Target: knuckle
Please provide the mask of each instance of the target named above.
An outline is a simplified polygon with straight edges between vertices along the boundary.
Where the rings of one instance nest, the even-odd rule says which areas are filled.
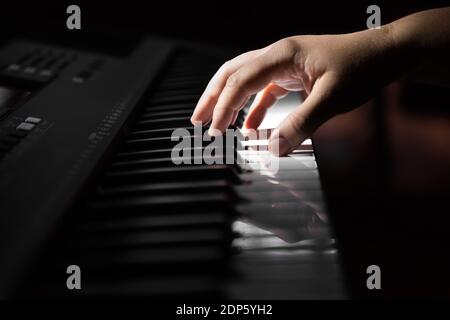
[[[298,45],[297,41],[293,38],[285,38],[280,40],[272,45],[269,51],[267,52],[273,61],[274,65],[279,65],[287,67],[291,66],[295,60],[295,58],[299,51]]]
[[[297,44],[295,40],[291,38],[284,38],[278,42],[278,50],[279,50],[286,54],[291,55],[295,53],[296,51]]]
[[[213,93],[207,93],[204,98],[204,100],[206,104],[210,104],[214,102],[216,99],[217,101],[217,99],[219,95],[215,92],[211,92]]]
[[[222,65],[220,69],[224,70],[228,70],[229,69],[231,64],[231,60],[229,60],[224,63]]]
[[[227,79],[226,86],[231,89],[239,89],[242,85],[242,79],[240,75],[236,73],[232,75]]]

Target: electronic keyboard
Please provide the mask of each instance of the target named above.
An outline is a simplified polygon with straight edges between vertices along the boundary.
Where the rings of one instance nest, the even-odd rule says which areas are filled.
[[[0,50],[0,296],[35,298],[94,298],[111,297],[265,299],[345,299],[346,294],[335,237],[330,222],[312,142],[308,140],[290,155],[277,159],[279,167],[275,173],[265,167],[263,159],[274,159],[267,150],[267,140],[236,141],[236,156],[244,159],[242,164],[174,164],[170,157],[177,142],[171,138],[175,129],[182,128],[193,134],[195,129],[189,120],[197,101],[212,75],[233,53],[223,49],[155,37],[147,37],[138,42],[125,54],[112,54],[26,40],[11,41]],[[66,284],[69,265],[79,266],[81,273],[81,290],[69,290]],[[241,128],[247,108],[237,118],[236,126]]]

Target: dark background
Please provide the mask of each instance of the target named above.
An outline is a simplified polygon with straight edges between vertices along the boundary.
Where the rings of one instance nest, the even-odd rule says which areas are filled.
[[[15,1],[5,0],[0,3],[0,34],[4,40],[11,34],[34,34],[44,32],[50,37],[57,35],[73,44],[82,38],[84,42],[89,34],[91,47],[102,47],[106,44],[119,50],[121,45],[117,38],[118,30],[113,37],[103,34],[102,31],[110,31],[112,27],[120,28],[124,38],[128,38],[133,34],[147,32],[206,42],[244,50],[263,46],[289,35],[350,32],[366,28],[366,9],[371,3],[381,6],[382,23],[386,23],[396,18],[418,10],[444,5],[450,2],[441,0],[415,1],[237,1],[144,1],[25,1],[21,0]],[[65,24],[67,16],[66,9],[69,4],[80,5],[82,13],[82,30],[74,32],[66,29]]]

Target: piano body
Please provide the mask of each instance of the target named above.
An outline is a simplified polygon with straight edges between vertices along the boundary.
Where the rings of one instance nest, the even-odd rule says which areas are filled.
[[[315,298],[339,299],[347,296],[338,250],[323,193],[313,145],[310,140],[287,157],[279,159],[279,172],[267,172],[261,159],[270,158],[262,140],[248,141],[245,150],[237,151],[237,155],[245,159],[245,164],[207,164],[174,165],[170,156],[175,143],[170,136],[177,127],[193,132],[189,119],[195,105],[209,79],[220,65],[233,54],[220,49],[155,37],[142,38],[124,54],[98,53],[36,41],[16,39],[1,48],[0,109],[0,297],[52,298],[131,297],[168,298],[290,299]],[[68,290],[66,283],[70,265],[80,266],[82,290]],[[237,121],[242,124],[245,108]]]

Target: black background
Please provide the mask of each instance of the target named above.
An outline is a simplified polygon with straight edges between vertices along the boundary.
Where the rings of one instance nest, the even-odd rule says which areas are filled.
[[[50,37],[60,36],[72,44],[81,39],[85,42],[90,36],[90,45],[94,47],[107,44],[120,50],[121,44],[117,37],[108,37],[103,34],[101,30],[110,31],[112,27],[119,28],[124,31],[124,39],[132,34],[153,33],[200,41],[244,50],[264,46],[284,37],[297,34],[341,33],[359,30],[366,28],[366,8],[373,3],[381,7],[382,23],[386,23],[409,13],[423,9],[444,5],[450,2],[441,0],[421,1],[258,1],[135,1],[13,1],[7,0],[0,3],[0,34],[3,40],[14,34],[34,34],[44,32]],[[70,31],[66,29],[66,7],[72,3],[81,6],[82,18],[82,31]]]

